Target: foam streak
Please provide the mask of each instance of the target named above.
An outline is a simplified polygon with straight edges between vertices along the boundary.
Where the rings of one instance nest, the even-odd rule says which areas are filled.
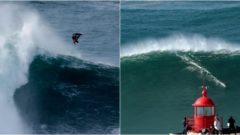
[[[193,60],[185,55],[183,56],[177,54],[178,57],[180,58],[186,63],[194,67],[194,69],[201,73],[202,75],[206,75],[203,77],[207,77],[207,79],[214,82],[215,84],[224,88],[227,87],[225,86],[227,85],[222,82],[217,78],[213,75],[212,74],[212,73],[205,68],[199,64],[197,63]]]

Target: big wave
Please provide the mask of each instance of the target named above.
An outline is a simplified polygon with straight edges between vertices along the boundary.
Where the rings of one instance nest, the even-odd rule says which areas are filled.
[[[121,53],[122,63],[123,63],[127,60],[147,61],[150,62],[154,59],[153,54],[156,56],[162,53],[171,53],[180,59],[183,63],[188,65],[187,69],[191,72],[196,71],[204,81],[205,78],[207,81],[214,82],[218,87],[226,88],[226,83],[222,81],[216,76],[208,69],[197,60],[192,54],[200,53],[204,53],[208,56],[224,54],[227,54],[227,56],[235,55],[239,55],[240,45],[234,43],[230,43],[220,39],[216,38],[207,38],[198,34],[190,36],[185,35],[181,34],[176,34],[178,35],[173,35],[167,38],[161,39],[150,39],[129,44],[123,45]],[[142,57],[136,57],[140,55]]]
[[[118,113],[118,68],[101,65],[78,59],[68,56],[63,56],[51,57],[44,55],[40,55],[35,57],[29,68],[28,82],[17,89],[14,93],[14,100],[21,116],[29,127],[33,130],[32,133],[58,133],[62,134],[66,133],[70,134],[77,133],[109,133],[117,127]]]
[[[28,82],[28,74],[29,66],[33,60],[36,55],[43,54],[51,54],[52,56],[63,55],[67,55],[72,56],[77,58],[81,58],[79,52],[75,51],[73,47],[70,46],[59,38],[57,34],[50,28],[35,10],[27,8],[23,6],[19,6],[9,3],[5,4],[1,4],[0,7],[0,48],[0,78],[1,82],[0,87],[0,128],[0,133],[27,133],[31,132],[21,118],[17,110],[13,101],[13,96],[15,89],[20,87]]]
[[[121,57],[129,57],[131,56],[144,54],[154,52],[167,52],[165,51],[174,52],[178,51],[183,52],[214,52],[219,53],[238,52],[240,49],[240,45],[234,43],[230,43],[226,41],[222,40],[218,38],[207,38],[201,35],[197,34],[189,35],[180,34],[176,34],[166,38],[154,39],[146,39],[141,41],[130,43],[127,44],[122,46],[121,55]]]

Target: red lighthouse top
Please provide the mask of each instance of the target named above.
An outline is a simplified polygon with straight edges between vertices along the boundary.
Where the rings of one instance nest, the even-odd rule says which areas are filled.
[[[193,105],[195,107],[214,107],[215,105],[213,101],[211,100],[213,99],[208,98],[207,95],[206,87],[204,84],[202,87],[202,97],[198,98]]]

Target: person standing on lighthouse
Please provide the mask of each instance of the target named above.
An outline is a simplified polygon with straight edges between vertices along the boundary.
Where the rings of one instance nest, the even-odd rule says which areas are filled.
[[[217,134],[221,134],[222,128],[221,123],[218,117],[216,115],[215,117],[214,124],[214,128],[217,132]]]
[[[230,133],[236,133],[235,125],[235,121],[231,115],[230,118],[228,120],[228,125]]]

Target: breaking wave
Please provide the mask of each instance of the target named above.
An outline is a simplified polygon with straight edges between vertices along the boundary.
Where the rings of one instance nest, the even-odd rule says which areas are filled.
[[[148,39],[134,43],[130,43],[122,46],[121,55],[121,57],[127,57],[135,55],[139,55],[148,53],[153,52],[162,52],[167,51],[174,52],[178,51],[183,52],[213,52],[222,53],[233,52],[237,52],[240,50],[240,46],[238,44],[230,43],[227,42],[223,40],[216,38],[207,38],[203,36],[197,34],[189,36],[181,34],[177,34],[166,38],[156,39]]]
[[[41,130],[31,131],[37,127],[29,127],[29,123],[26,123],[25,118],[21,118],[22,112],[27,112],[20,110],[24,108],[20,105],[26,98],[17,94],[15,94],[17,103],[15,104],[13,97],[16,89],[20,89],[19,91],[29,85],[29,69],[32,64],[39,55],[46,56],[54,58],[58,58],[59,55],[64,56],[69,56],[81,60],[81,54],[77,51],[70,45],[63,41],[35,10],[22,6],[17,5],[10,3],[0,4],[0,30],[0,78],[1,82],[0,87],[0,133],[46,133],[58,133],[58,131],[53,130],[54,127],[49,128],[44,124],[40,123],[43,130],[48,128],[45,132]],[[70,89],[70,93],[68,92],[62,93],[63,96],[68,97],[74,97],[79,94],[75,87],[71,86],[61,86],[61,88],[59,84],[58,90],[63,88]],[[95,76],[99,76],[95,72],[100,73],[98,74],[104,73],[105,69],[98,71],[93,71],[88,74],[90,75],[95,74]],[[84,75],[88,73],[88,69],[84,69],[83,74]],[[111,70],[118,71],[115,68],[109,67]],[[98,66],[92,63],[95,70]],[[83,68],[75,67],[76,69],[80,70]],[[85,66],[88,64],[81,64],[81,66]],[[16,104],[21,107],[16,108]],[[66,133],[67,129],[66,131],[61,131],[62,133]],[[86,88],[90,88],[90,86],[85,86]],[[60,66],[54,70],[61,68]],[[76,70],[76,74],[80,72]],[[45,82],[49,79],[45,78]],[[117,80],[117,78],[113,78],[113,80]],[[30,69],[34,71],[37,69]],[[21,101],[20,99],[16,97],[21,97]],[[42,66],[41,64],[36,67]],[[46,73],[42,72],[41,75]],[[34,78],[37,80],[40,78]],[[30,101],[26,101],[27,104]],[[112,88],[114,88],[115,84]],[[79,130],[77,130],[79,134]]]

